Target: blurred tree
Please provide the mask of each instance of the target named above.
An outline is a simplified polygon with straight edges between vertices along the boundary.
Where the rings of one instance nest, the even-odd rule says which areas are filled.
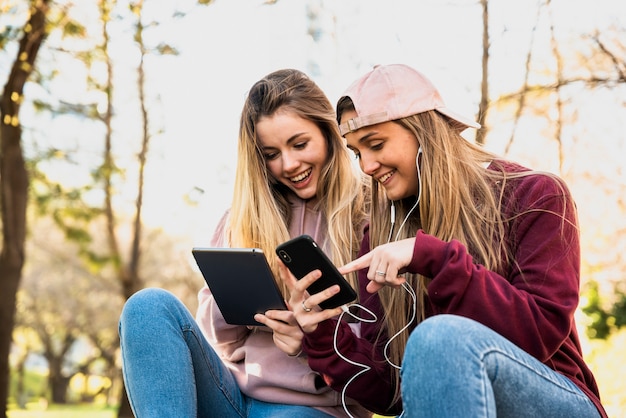
[[[143,21],[143,1],[130,2],[129,6],[134,20],[134,39],[139,50],[140,59],[137,68],[137,88],[140,111],[141,137],[140,150],[137,155],[138,160],[134,218],[132,222],[129,253],[127,257],[123,255],[120,247],[117,224],[117,219],[113,204],[114,189],[112,188],[116,165],[112,151],[112,96],[114,89],[112,74],[113,67],[109,52],[109,34],[106,26],[110,20],[110,8],[116,2],[103,0],[101,4],[101,9],[103,25],[103,39],[102,50],[107,69],[107,84],[105,90],[107,97],[107,109],[104,119],[106,131],[103,163],[99,170],[105,196],[104,212],[106,219],[106,234],[108,239],[110,255],[114,261],[116,275],[122,286],[122,295],[125,300],[144,286],[140,271],[140,264],[142,253],[140,245],[142,237],[142,216],[144,193],[145,171],[149,146],[153,135],[151,131],[146,93],[145,56],[150,53],[175,53],[175,49],[169,45],[161,44],[157,47],[150,50],[144,42],[144,30],[146,25]],[[133,416],[125,391],[123,390],[117,417],[129,417]],[[152,22],[148,25],[157,25],[157,22]]]
[[[63,404],[67,402],[68,384],[74,375],[85,370],[92,362],[102,357],[99,350],[88,350],[88,355],[76,355],[75,351],[87,331],[116,334],[117,317],[121,304],[117,283],[88,270],[78,254],[77,245],[68,243],[66,239],[49,219],[32,217],[30,223],[39,233],[28,242],[29,259],[25,267],[23,283],[18,296],[18,307],[17,322],[22,329],[32,329],[38,337],[42,348],[39,353],[48,361],[48,381],[52,403]]]
[[[95,375],[108,378],[112,385],[101,389],[111,407],[119,405],[121,378],[117,361],[119,344],[117,330],[117,322],[122,305],[121,285],[109,268],[104,270],[97,265],[85,263],[77,248],[80,244],[68,242],[66,236],[49,217],[34,215],[29,217],[29,224],[39,232],[27,241],[28,256],[18,297],[16,325],[21,330],[15,341],[15,352],[24,354],[12,361],[16,372],[29,353],[42,355],[49,363],[49,385],[53,403],[66,403],[94,395],[87,392],[80,394],[68,390],[68,383],[79,373],[84,376]],[[164,234],[159,230],[147,230],[144,247],[146,252],[141,269],[149,279],[146,284],[166,288],[182,296],[187,305],[192,309],[196,294],[202,280],[185,259],[189,248],[183,248],[175,239]],[[94,237],[94,246],[103,246],[102,222],[92,222],[89,233]],[[26,340],[22,337],[30,330],[38,338]],[[18,392],[13,392],[16,399],[27,399]]]
[[[591,319],[587,325],[587,337],[594,339],[607,339],[611,333],[612,323],[614,320],[611,315],[602,305],[603,305],[599,290],[598,283],[593,281],[588,284],[586,294],[586,304],[582,307],[582,311]]]
[[[135,38],[141,52],[141,62],[138,68],[138,83],[143,131],[138,172],[138,190],[135,207],[134,231],[129,260],[123,263],[118,236],[118,225],[112,201],[115,194],[114,177],[122,172],[116,167],[112,152],[113,86],[113,65],[107,52],[109,37],[107,25],[112,19],[110,12],[117,2],[102,0],[97,2],[101,12],[103,47],[88,50],[77,54],[88,66],[98,60],[105,63],[108,77],[103,85],[90,78],[90,85],[100,87],[106,96],[104,112],[94,104],[75,104],[59,101],[54,105],[33,99],[35,108],[58,115],[73,114],[100,120],[106,128],[104,162],[95,173],[95,184],[70,189],[51,181],[38,168],[35,160],[30,161],[29,169],[37,183],[32,194],[40,214],[48,213],[65,233],[67,238],[78,244],[77,253],[83,255],[87,265],[97,269],[113,265],[124,290],[121,294],[127,297],[142,286],[138,278],[141,231],[141,211],[143,199],[143,180],[149,141],[152,135],[149,128],[145,86],[144,56],[148,53],[171,54],[176,52],[174,48],[162,43],[152,48],[145,47],[143,40],[144,25],[141,21],[142,2],[131,4],[129,9],[138,20]],[[33,14],[23,30],[23,36],[15,63],[2,97],[2,191],[3,249],[0,267],[2,308],[2,353],[8,353],[15,309],[15,295],[24,262],[24,244],[26,225],[26,206],[29,181],[21,145],[21,128],[18,117],[19,106],[23,101],[22,92],[29,75],[38,76],[41,83],[46,80],[43,75],[33,73],[33,63],[45,34],[44,16],[48,9],[48,2],[33,2]],[[60,373],[65,355],[76,338],[76,328],[69,317],[65,335],[52,335],[41,331],[40,336],[47,346],[46,354],[50,364],[53,401],[62,402],[66,392],[64,388],[67,378]],[[105,214],[110,251],[103,254],[101,250],[93,250],[91,232],[85,227],[101,213]],[[100,348],[109,347],[101,352],[109,364],[114,364],[115,354],[118,345],[116,328],[107,327],[114,330],[108,337],[95,331],[88,334]],[[64,32],[84,37],[85,31],[81,25],[68,19],[63,10],[55,16]],[[94,185],[99,183],[103,187],[105,199],[104,207],[85,205],[84,193],[93,193]],[[57,149],[44,150],[41,160],[72,157]],[[2,362],[4,386],[8,388],[8,355],[4,355]],[[43,317],[51,317],[54,313],[35,310],[42,313],[38,320],[41,324],[46,322]],[[0,37],[0,43],[4,46],[10,39],[9,30]],[[68,53],[62,48],[56,48],[56,53]],[[112,335],[115,342],[112,349],[109,343]],[[7,395],[2,397],[5,412]],[[53,68],[52,77],[59,73]],[[210,4],[209,0],[198,4]],[[184,15],[176,12],[177,17]]]
[[[558,171],[562,177],[570,176],[569,183],[580,186],[586,184],[589,190],[598,189],[601,195],[611,202],[615,198],[616,204],[611,213],[620,213],[615,219],[623,219],[626,214],[626,185],[618,181],[623,178],[623,165],[621,161],[614,166],[610,165],[611,155],[604,155],[602,171],[596,164],[588,168],[576,162],[576,152],[566,146],[576,140],[573,133],[579,117],[575,99],[583,95],[590,97],[603,91],[611,91],[617,106],[626,104],[623,93],[626,88],[626,59],[625,28],[613,26],[599,32],[569,35],[578,37],[583,42],[572,42],[557,25],[553,2],[548,1],[539,3],[529,46],[526,52],[524,78],[518,92],[503,94],[491,102],[490,106],[500,112],[507,111],[513,114],[511,129],[504,151],[505,155],[511,153],[514,143],[518,142],[518,131],[524,117],[544,119],[548,138],[555,141],[558,161]],[[626,300],[621,277],[626,266],[623,240],[618,239],[598,256],[594,254],[595,247],[612,240],[602,228],[592,232],[596,225],[595,220],[589,219],[592,225],[581,224],[581,228],[593,235],[583,248],[583,270],[581,275],[583,302],[581,309],[589,318],[587,336],[596,339],[606,339],[621,328],[626,322]],[[626,225],[615,224],[611,226],[610,236],[619,238],[626,236]],[[549,51],[538,51],[539,34],[548,34]],[[583,145],[594,149],[594,132],[585,132],[587,141],[581,141]],[[607,293],[607,286],[599,286],[599,280],[616,283]],[[550,59],[537,57],[542,53],[548,52]],[[547,30],[540,30],[543,22],[547,22]],[[614,143],[615,148],[624,147],[624,143]],[[583,159],[590,158],[583,150]],[[609,277],[608,281],[598,276]]]
[[[587,304],[582,307],[582,311],[591,319],[590,323],[587,327],[587,335],[593,339],[607,339],[612,334],[617,332],[626,325],[626,294],[621,288],[617,287],[614,294],[611,298],[602,298],[599,291],[597,282],[591,282],[586,293],[587,297]]]
[[[19,408],[25,408],[29,398],[33,396],[38,397],[43,395],[43,392],[34,390],[32,387],[27,387],[26,380],[26,363],[31,355],[41,351],[41,344],[35,332],[31,329],[27,327],[20,327],[18,318],[14,331],[13,338],[15,345],[12,352],[15,374],[15,384],[13,388],[13,397]],[[18,303],[18,313],[19,311],[19,301]],[[17,316],[19,319],[19,312]]]
[[[572,102],[571,96],[580,93],[579,86],[583,86],[590,91],[594,89],[611,88],[621,85],[626,87],[626,47],[620,40],[624,38],[624,28],[610,28],[603,32],[601,37],[598,33],[582,34],[583,42],[571,42],[571,39],[559,37],[559,29],[553,16],[554,8],[551,0],[538,4],[535,22],[526,55],[524,77],[522,84],[518,91],[503,94],[491,101],[490,107],[497,108],[502,112],[508,105],[514,115],[512,128],[503,154],[508,154],[516,138],[521,120],[526,114],[545,118],[551,131],[551,136],[557,142],[559,167],[560,171],[564,170],[563,128],[566,123],[570,124],[574,123],[575,111],[566,106]],[[546,44],[537,39],[538,34],[548,32],[549,39],[541,40],[550,45],[551,61],[537,57],[542,51],[538,51],[538,44]],[[544,18],[548,21],[548,31],[540,31]]]
[[[22,36],[14,63],[0,99],[0,203],[3,235],[0,256],[0,414],[6,416],[9,381],[9,357],[15,314],[16,298],[25,258],[24,252],[26,233],[26,213],[29,182],[21,141],[22,130],[19,118],[19,112],[23,97],[24,86],[32,73],[39,50],[47,34],[46,23],[46,16],[49,10],[49,0],[31,1],[30,17],[22,29]]]
[[[479,144],[484,144],[488,131],[488,126],[484,123],[486,122],[489,109],[489,65],[490,45],[489,22],[489,0],[480,0],[482,11],[482,51],[481,74],[481,92],[479,105],[477,122],[481,124],[481,129],[478,130],[476,134],[476,142]]]
[[[96,21],[100,29],[98,36],[99,41],[85,50],[67,51],[83,62],[88,76],[87,86],[101,98],[98,103],[72,103],[64,102],[59,105],[38,102],[39,108],[58,114],[70,114],[100,122],[104,129],[104,144],[101,163],[92,173],[92,182],[81,189],[74,189],[75,193],[64,193],[65,197],[73,196],[77,197],[74,211],[65,210],[66,205],[57,205],[47,197],[45,201],[58,207],[51,212],[69,239],[79,244],[80,252],[97,272],[106,268],[119,284],[122,298],[126,299],[144,286],[141,276],[143,225],[142,217],[144,194],[144,177],[150,140],[161,131],[152,127],[149,118],[149,106],[156,101],[149,99],[146,78],[145,59],[147,55],[170,55],[178,53],[175,48],[162,42],[150,47],[144,41],[144,31],[159,25],[156,21],[144,22],[143,13],[144,1],[130,2],[126,11],[113,0],[97,0],[97,7],[100,18]],[[125,143],[123,147],[115,148],[116,133],[114,128],[116,83],[114,76],[115,63],[110,52],[113,37],[119,35],[119,30],[112,35],[111,26],[120,22],[130,23],[134,29],[133,37],[139,53],[139,59],[136,69],[137,102],[139,109],[139,142],[136,163],[121,168],[117,161],[116,149],[127,151],[137,144]],[[87,323],[82,332],[100,349],[99,353],[108,365],[114,365],[115,351],[119,345],[116,331],[112,334],[108,332],[111,328],[93,329]],[[119,185],[126,182],[126,177],[132,167],[136,167],[136,184],[134,194],[134,212],[132,220],[126,220],[125,210],[116,207],[114,202],[119,192]],[[84,192],[101,190],[102,205],[82,206]],[[120,417],[133,416],[123,390],[118,413]],[[94,233],[106,237],[106,244],[98,246],[93,244]],[[40,202],[44,201],[43,196],[55,195],[64,188],[43,188],[55,193],[39,194]],[[94,67],[105,68],[104,77],[92,76]],[[173,17],[182,17],[184,13],[174,12]],[[103,229],[96,231],[91,228],[97,224]],[[130,237],[128,246],[125,245],[126,237]],[[99,213],[103,218],[97,219]],[[124,233],[124,239],[119,238]]]

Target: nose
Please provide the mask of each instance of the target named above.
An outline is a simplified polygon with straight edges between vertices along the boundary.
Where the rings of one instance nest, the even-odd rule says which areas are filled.
[[[361,170],[366,174],[372,176],[380,166],[380,163],[376,159],[366,153],[362,153],[359,162]]]
[[[300,163],[300,162],[295,156],[288,152],[283,152],[281,155],[282,161],[282,165],[283,171],[288,173],[292,172],[299,167]]]

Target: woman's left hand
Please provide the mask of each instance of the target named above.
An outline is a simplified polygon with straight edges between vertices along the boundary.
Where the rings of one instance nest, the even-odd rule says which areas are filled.
[[[321,271],[318,269],[314,270],[298,280],[279,259],[279,272],[281,279],[287,286],[290,293],[290,298],[288,305],[293,313],[301,329],[305,333],[310,333],[316,330],[319,323],[341,314],[342,308],[338,307],[333,309],[322,309],[318,305],[339,293],[340,289],[338,285],[334,285],[319,292],[311,295],[307,291],[308,287],[321,277]]]
[[[273,339],[276,346],[282,351],[291,356],[296,356],[301,352],[303,333],[298,324],[291,310],[269,310],[262,314],[255,314],[255,320],[269,327],[273,332]]]
[[[343,274],[347,274],[361,269],[368,268],[367,278],[371,281],[367,286],[368,292],[372,293],[376,292],[386,285],[394,287],[400,287],[405,281],[403,274],[413,258],[413,253],[415,242],[415,237],[380,245],[361,257],[337,269]]]

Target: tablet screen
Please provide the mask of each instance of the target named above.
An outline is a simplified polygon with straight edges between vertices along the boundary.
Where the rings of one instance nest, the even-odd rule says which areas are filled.
[[[287,309],[282,295],[277,285],[264,253],[261,249],[253,248],[205,248],[193,247],[192,253],[203,276],[226,322],[233,325],[262,325],[254,320],[254,315],[272,309]]]

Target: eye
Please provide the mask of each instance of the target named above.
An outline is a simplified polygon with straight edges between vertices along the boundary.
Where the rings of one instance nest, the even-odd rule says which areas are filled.
[[[294,144],[294,148],[300,150],[306,148],[307,144],[308,146],[308,141],[303,141]]]
[[[265,155],[264,156],[265,160],[272,160],[277,158],[279,154],[278,152],[267,152],[263,154]]]
[[[383,147],[384,142],[382,141],[373,141],[371,142],[370,142],[369,146],[371,150],[376,151],[381,150]]]

